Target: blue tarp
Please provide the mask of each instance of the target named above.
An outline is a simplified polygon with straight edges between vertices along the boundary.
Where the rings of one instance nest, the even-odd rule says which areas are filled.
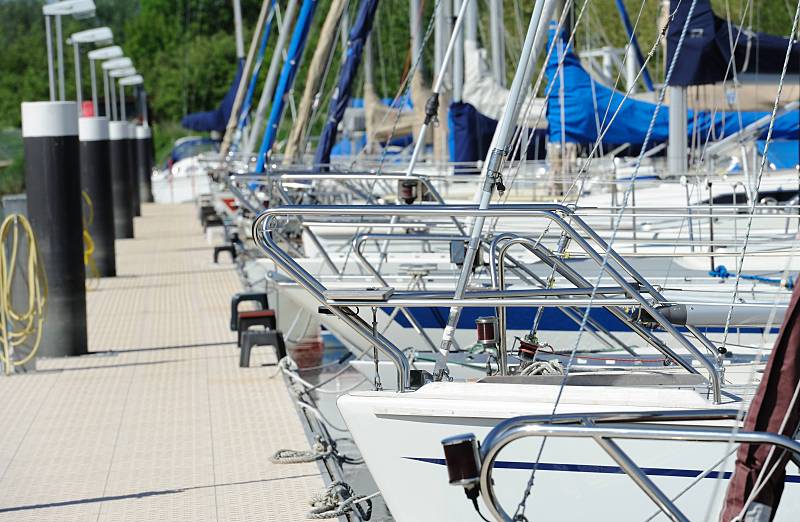
[[[352,88],[361,60],[365,43],[371,31],[376,10],[378,6],[378,0],[361,0],[359,5],[358,12],[351,28],[348,38],[348,47],[345,61],[341,68],[339,78],[331,99],[328,111],[328,116],[315,153],[314,162],[316,167],[330,163],[331,151],[335,142],[339,124],[349,103]]]
[[[181,121],[182,127],[192,130],[202,132],[212,132],[210,131],[224,132],[231,114],[243,68],[243,60],[238,60],[236,75],[228,91],[218,107],[210,111],[192,113],[184,116]]]
[[[767,151],[767,159],[769,168],[774,169],[800,169],[800,143],[796,140],[775,140],[771,142]],[[766,147],[766,140],[758,140],[756,144],[759,154],[763,155]]]
[[[635,147],[642,145],[649,125],[655,111],[656,104],[627,98],[623,103],[624,94],[611,89],[595,81],[593,103],[592,80],[588,72],[584,70],[571,45],[566,47],[566,34],[562,32],[559,45],[551,54],[546,67],[549,95],[547,101],[547,113],[550,141],[557,143],[562,140],[562,109],[559,97],[563,96],[563,123],[564,141],[591,145],[599,138],[598,121],[601,128],[605,128],[619,107],[619,112],[603,138],[604,145],[613,146],[628,143]],[[688,111],[688,133],[690,139],[695,133],[701,144],[707,139],[718,140],[740,130],[740,124],[745,127],[770,113],[764,112],[730,112]],[[775,121],[773,139],[797,139],[800,135],[800,111],[794,110],[786,113]],[[651,147],[668,139],[669,112],[665,106],[657,114],[650,142]],[[563,60],[564,73],[558,74],[559,57]],[[563,94],[559,93],[562,74],[565,87]],[[549,34],[552,40],[554,33],[552,29]]]
[[[710,0],[695,0],[695,6],[670,82],[674,86],[686,86],[722,82],[726,77],[730,80],[734,79],[733,71],[728,71],[728,65],[733,54],[733,64],[738,74],[748,73],[779,74],[782,70],[789,39],[763,33],[752,33],[716,16],[711,8]],[[688,16],[692,1],[686,0],[670,0],[670,10],[674,15],[667,32],[667,58],[665,65],[669,67]],[[800,70],[800,43],[793,42],[788,68],[789,74],[797,74]]]

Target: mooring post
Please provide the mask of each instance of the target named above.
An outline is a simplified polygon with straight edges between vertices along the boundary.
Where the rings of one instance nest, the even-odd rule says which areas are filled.
[[[109,123],[105,117],[84,117],[79,120],[80,168],[81,186],[89,198],[84,204],[91,205],[92,220],[86,226],[94,244],[94,260],[100,277],[112,277],[116,275],[114,217],[110,164]]]
[[[129,127],[127,122],[109,121],[110,167],[111,177],[115,239],[134,238],[133,226],[132,187],[128,138]]]
[[[128,160],[130,172],[130,193],[132,212],[133,216],[137,217],[141,216],[140,190],[138,180],[138,158],[136,142],[136,125],[132,123],[128,123],[128,139],[126,140],[128,153]]]
[[[86,354],[88,350],[87,340],[84,257],[82,226],[82,202],[80,178],[78,112],[76,102],[23,102],[21,107],[28,217],[37,240],[48,283],[47,306],[39,352],[42,356],[68,356]]]
[[[150,127],[145,125],[136,126],[136,140],[137,166],[138,171],[137,178],[139,189],[140,203],[153,202],[153,198],[151,180],[153,165],[153,160],[151,152],[152,148],[152,136]]]

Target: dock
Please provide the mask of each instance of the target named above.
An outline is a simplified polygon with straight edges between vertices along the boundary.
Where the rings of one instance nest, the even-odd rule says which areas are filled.
[[[232,520],[287,521],[304,519],[310,497],[325,487],[316,464],[275,465],[268,458],[280,448],[308,449],[308,441],[283,378],[277,373],[270,349],[254,351],[250,368],[239,368],[235,334],[229,330],[229,297],[241,289],[238,275],[228,259],[212,263],[212,250],[198,222],[195,205],[145,205],[135,224],[135,239],[116,242],[118,277],[101,279],[87,295],[90,355],[71,358],[38,359],[36,371],[0,379],[2,441],[0,445],[0,520],[138,520]]]

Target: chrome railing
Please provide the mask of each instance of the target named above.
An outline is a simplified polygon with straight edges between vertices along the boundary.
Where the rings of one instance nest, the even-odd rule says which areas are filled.
[[[617,307],[635,305],[642,307],[707,370],[714,401],[718,403],[721,399],[721,378],[717,366],[710,360],[670,323],[643,294],[648,294],[659,302],[667,301],[655,288],[615,251],[569,207],[557,204],[496,205],[482,211],[472,206],[451,205],[375,206],[293,206],[270,209],[258,216],[253,225],[253,236],[258,246],[299,284],[308,291],[324,306],[385,353],[395,364],[401,391],[406,389],[409,375],[408,362],[400,350],[387,339],[371,329],[367,323],[353,312],[354,307],[475,306],[530,306],[581,307],[588,306]],[[368,219],[396,217],[422,217],[450,219],[481,217],[519,217],[542,218],[554,224],[598,264],[604,267],[625,297],[584,298],[549,296],[521,297],[502,292],[478,297],[470,295],[456,301],[443,295],[398,292],[396,296],[377,298],[373,295],[360,299],[330,299],[325,296],[326,288],[277,245],[271,233],[278,218],[287,216]],[[692,366],[662,343],[656,347],[689,372],[698,373]],[[691,334],[715,354],[717,349],[697,330]],[[584,289],[593,286],[585,282],[579,284],[572,280],[574,285]],[[348,225],[357,228],[365,226],[361,222],[355,221]],[[626,276],[634,279],[636,286],[627,281]],[[347,226],[349,222],[341,222],[341,226]],[[600,249],[592,247],[590,241]]]
[[[476,468],[477,481],[464,485],[472,488],[479,487],[485,503],[494,518],[502,522],[511,522],[515,519],[506,512],[500,504],[494,490],[493,472],[495,462],[502,450],[514,441],[529,437],[587,438],[595,441],[617,464],[620,468],[655,504],[666,515],[672,520],[685,521],[689,520],[670,497],[656,484],[646,474],[614,440],[627,440],[676,441],[764,444],[786,451],[796,457],[800,457],[800,443],[792,438],[769,432],[756,432],[710,427],[675,426],[663,427],[651,423],[657,422],[664,423],[715,421],[737,421],[740,411],[731,409],[727,410],[708,409],[706,410],[626,412],[615,413],[525,416],[508,419],[495,426],[481,444],[477,463],[452,462],[448,458],[448,468],[452,464]],[[474,436],[466,435],[461,439],[475,441]]]

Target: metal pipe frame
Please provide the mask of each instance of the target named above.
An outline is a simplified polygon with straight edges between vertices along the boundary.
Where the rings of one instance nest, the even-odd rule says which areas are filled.
[[[302,286],[310,291],[322,304],[331,307],[370,306],[360,302],[331,303],[324,296],[325,287],[277,246],[272,239],[270,232],[273,221],[279,217],[292,216],[332,216],[360,218],[374,216],[426,216],[454,218],[463,217],[540,217],[553,222],[607,272],[628,296],[652,316],[666,332],[674,338],[700,362],[708,372],[715,404],[721,402],[721,380],[717,367],[670,323],[641,293],[647,293],[660,303],[668,303],[667,299],[618,254],[590,227],[566,205],[546,204],[498,205],[479,210],[473,205],[428,205],[379,207],[364,205],[344,206],[293,206],[270,209],[258,216],[253,224],[253,236],[258,246]],[[546,300],[526,299],[511,303],[507,300],[486,300],[477,302],[458,295],[449,302],[454,306],[554,306]],[[626,306],[629,300],[593,299],[582,301],[577,299],[570,303],[558,303],[562,306]],[[368,340],[372,340],[369,327],[362,319],[360,324],[348,317],[348,323]],[[381,336],[379,344],[392,359],[403,354]],[[593,242],[604,252],[605,258],[572,226],[561,216],[566,216]],[[673,352],[675,361],[693,374],[698,372]],[[698,331],[691,333],[707,347],[713,348],[713,344]],[[615,265],[638,283],[644,290],[640,290],[629,283]],[[394,305],[413,306],[413,302],[395,300]],[[402,357],[404,366],[398,365],[399,377],[408,362]],[[661,351],[669,354],[671,350],[663,345]],[[434,306],[435,302],[428,302],[423,306]],[[349,226],[364,227],[356,222]],[[347,315],[339,310],[341,317]]]
[[[691,364],[679,356],[668,346],[650,332],[637,323],[632,321],[625,311],[616,307],[611,307],[606,309],[620,320],[627,324],[632,331],[638,335],[649,344],[691,373],[700,373]],[[577,286],[583,286],[590,285],[589,281],[587,280],[571,267],[560,260],[551,256],[549,252],[540,245],[532,244],[533,242],[522,242],[518,243],[530,251],[546,264],[555,270],[573,284]]]
[[[587,331],[602,343],[611,349],[620,348],[634,355],[638,354],[595,319],[587,317]],[[547,287],[548,283],[531,270],[507,253],[506,257],[513,265],[509,268],[513,273],[530,284],[536,284],[542,287]],[[497,259],[497,247],[503,241],[516,238],[521,236],[511,233],[503,233],[496,236],[492,241],[489,248],[489,256],[491,260]],[[575,323],[580,325],[583,319],[581,309],[562,308],[561,311]],[[489,262],[490,275],[493,285],[497,286],[497,263]],[[530,280],[525,276],[530,276]]]
[[[614,350],[615,344],[630,354],[636,356],[636,352],[592,317],[588,317],[586,321],[587,331],[603,344]],[[489,249],[489,258],[493,261],[489,263],[489,272],[492,279],[492,285],[496,288],[502,289],[498,274],[498,263],[494,261],[497,257],[497,247],[503,241],[514,240],[522,237],[516,234],[506,233],[498,236],[493,240]],[[505,270],[505,258],[515,264],[510,269],[519,277],[519,270],[515,270],[515,267],[520,268],[531,274],[538,285],[544,288],[548,286],[547,282],[529,270],[508,254],[507,249],[503,251],[503,266]],[[561,312],[576,324],[580,326],[583,322],[583,311],[576,308],[560,308]],[[497,309],[498,320],[500,324],[500,343],[502,347],[506,341],[505,329],[505,311],[502,307]],[[623,311],[620,315],[627,320],[628,316]],[[530,250],[529,245],[520,242],[526,249]],[[611,341],[605,339],[603,335],[607,336]]]
[[[363,253],[363,244],[369,239],[403,239],[416,240],[423,239],[427,241],[443,241],[462,240],[466,237],[461,235],[400,234],[376,234],[369,233],[356,236],[352,242],[352,249],[354,256],[361,265],[375,277],[376,281],[383,286],[390,286],[382,276],[366,258]],[[427,334],[424,329],[413,315],[404,307],[398,307],[399,311],[405,316],[414,329],[423,339],[430,348],[432,352],[436,352],[437,347],[434,342]]]
[[[257,218],[253,225],[253,237],[255,241],[269,257],[293,279],[323,305],[327,307],[332,313],[365,339],[372,343],[394,363],[397,371],[398,392],[408,391],[410,380],[410,364],[405,354],[381,334],[373,331],[371,326],[362,319],[352,310],[344,306],[327,303],[324,293],[325,288],[280,248],[271,237],[270,228],[272,221],[279,216],[271,211],[266,211]]]
[[[796,456],[800,456],[800,443],[792,438],[774,433],[730,430],[704,427],[659,427],[642,423],[650,422],[725,421],[738,420],[738,410],[661,411],[659,412],[591,414],[583,415],[568,414],[564,417],[558,415],[517,417],[499,423],[485,438],[480,450],[480,491],[491,514],[499,521],[510,522],[514,521],[500,505],[494,491],[492,476],[495,462],[500,452],[509,444],[522,438],[535,437],[591,438],[615,460],[625,474],[672,520],[688,521],[687,517],[680,511],[674,503],[614,441],[614,439],[765,444],[787,451]],[[632,423],[621,426],[612,426],[618,423]]]

